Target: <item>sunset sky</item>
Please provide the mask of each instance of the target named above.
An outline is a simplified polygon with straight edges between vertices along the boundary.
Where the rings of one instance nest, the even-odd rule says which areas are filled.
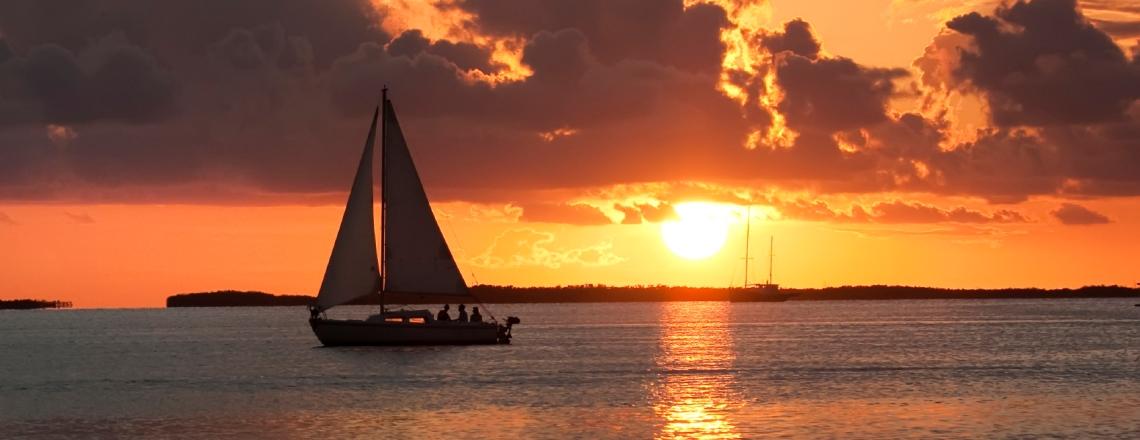
[[[1140,283],[1140,5],[1122,0],[947,1],[943,0],[820,1],[568,0],[266,0],[173,2],[144,0],[0,1],[0,298],[70,299],[79,307],[159,307],[170,293],[225,289],[313,294],[319,286],[380,88],[386,83],[434,209],[468,284],[558,285],[591,283],[725,286],[742,284],[746,211],[751,213],[753,281],[767,278],[767,237],[775,236],[775,281],[790,288],[879,283],[958,287],[1058,287]]]

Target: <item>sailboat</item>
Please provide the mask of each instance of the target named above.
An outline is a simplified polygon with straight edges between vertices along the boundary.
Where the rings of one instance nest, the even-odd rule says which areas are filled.
[[[361,345],[421,345],[510,343],[512,326],[521,322],[515,317],[509,317],[502,325],[493,318],[486,322],[441,321],[435,319],[429,310],[387,310],[384,303],[385,296],[447,298],[455,302],[476,302],[464,280],[435,218],[385,88],[382,95],[382,104],[375,109],[366,141],[317,298],[310,308],[310,324],[319,341],[326,346]],[[362,320],[330,319],[325,313],[328,309],[371,295],[379,295],[380,312]],[[375,236],[373,188],[374,149],[378,118],[381,122],[381,249],[379,261]]]
[[[765,283],[749,284],[748,280],[750,259],[749,255],[750,247],[750,226],[751,222],[750,207],[746,211],[746,225],[744,259],[744,280],[743,287],[730,289],[729,294],[730,301],[751,302],[783,302],[791,298],[793,294],[780,291],[779,286],[773,282],[773,260],[774,238],[770,236],[769,259],[769,270],[768,279]]]

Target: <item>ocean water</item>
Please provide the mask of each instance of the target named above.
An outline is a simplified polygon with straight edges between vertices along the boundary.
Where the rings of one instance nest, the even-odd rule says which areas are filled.
[[[238,308],[0,312],[0,437],[293,438],[465,438],[1010,438],[1140,438],[1140,310],[1133,299],[857,301],[765,303],[683,303],[492,305],[497,316],[518,315],[523,319],[510,346],[383,348],[322,348],[311,333],[304,308]],[[370,308],[335,309],[333,315],[366,315]]]

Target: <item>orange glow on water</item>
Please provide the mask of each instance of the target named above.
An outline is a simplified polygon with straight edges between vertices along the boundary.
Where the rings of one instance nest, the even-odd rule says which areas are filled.
[[[732,303],[661,303],[661,332],[659,354],[655,359],[656,367],[664,371],[663,376],[650,393],[654,400],[653,407],[661,425],[655,437],[661,439],[695,438],[704,439],[723,439],[742,438],[729,415],[743,406],[739,394],[735,389],[734,374],[731,370],[735,359],[732,333],[726,322]]]

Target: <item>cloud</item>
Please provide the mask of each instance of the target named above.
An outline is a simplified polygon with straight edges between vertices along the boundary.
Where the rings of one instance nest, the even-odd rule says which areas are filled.
[[[327,66],[333,60],[352,52],[360,44],[367,41],[386,42],[391,38],[379,28],[380,18],[368,0],[350,0],[331,2],[314,2],[307,0],[249,0],[238,2],[223,0],[206,0],[195,2],[171,2],[159,3],[146,0],[77,0],[64,3],[38,2],[0,2],[0,26],[11,45],[22,49],[47,44],[56,44],[72,51],[80,51],[94,41],[118,32],[133,44],[146,47],[161,54],[161,58],[183,69],[193,70],[195,62],[213,45],[235,29],[253,29],[279,26],[287,36],[303,38],[312,49],[317,66]]]
[[[3,212],[0,212],[0,224],[11,225],[15,225],[19,224],[7,214]]]
[[[588,47],[586,37],[578,29],[564,29],[556,32],[543,31],[536,34],[528,43],[524,49],[522,61],[534,70],[534,80],[538,81],[563,84],[576,82],[581,79],[587,70],[596,63]]]
[[[811,59],[818,59],[821,47],[820,42],[816,39],[811,30],[810,24],[800,18],[785,23],[783,32],[774,32],[761,37],[761,45],[773,54],[787,51],[799,56]]]
[[[551,246],[555,240],[554,234],[529,228],[519,228],[509,230],[497,236],[489,247],[481,254],[471,259],[471,263],[479,267],[494,268],[505,268],[535,266],[556,269],[566,265],[578,265],[586,267],[608,266],[620,263],[627,259],[613,253],[611,242],[601,242],[587,247],[554,249]]]
[[[898,69],[886,69],[866,68],[847,58],[826,58],[814,59],[789,53],[779,59],[777,70],[778,82],[784,92],[784,98],[777,108],[786,116],[790,127],[799,130],[812,129],[823,130],[829,133],[854,128],[870,126],[886,120],[886,101],[895,93],[893,80],[907,76],[906,70]]]
[[[572,29],[591,47],[601,63],[611,64],[626,60],[642,60],[689,71],[714,72],[719,66],[724,48],[719,37],[721,28],[728,24],[724,9],[710,4],[700,4],[685,8],[683,0],[640,0],[619,4],[604,0],[584,0],[567,3],[559,0],[466,0],[457,2],[459,7],[474,14],[473,25],[490,35],[531,37],[542,32],[556,33]]]
[[[997,210],[989,214],[961,207],[945,209],[919,203],[896,201],[890,202],[882,202],[874,204],[869,210],[873,221],[880,223],[936,223],[941,222],[964,223],[1019,223],[1029,221],[1026,217],[1015,211],[1005,209]]]
[[[992,15],[972,13],[959,16],[948,23],[948,31],[936,37],[915,65],[922,71],[922,83],[928,88],[925,102],[948,142],[950,131],[956,129],[953,113],[960,110],[947,103],[949,94],[981,97],[994,126],[977,128],[961,143],[947,143],[922,159],[935,178],[925,182],[925,191],[979,196],[995,202],[1016,204],[1032,195],[1066,195],[1095,196],[1140,194],[1140,175],[1130,171],[1140,165],[1140,152],[1136,147],[1140,132],[1140,63],[1128,59],[1108,35],[1091,24],[1071,0],[1021,1],[997,8]],[[911,189],[924,188],[908,183]]]
[[[62,125],[48,124],[46,128],[47,135],[50,140],[57,145],[65,145],[78,137],[78,133],[73,129],[67,126]]]
[[[1105,215],[1098,213],[1078,204],[1068,203],[1062,203],[1059,208],[1051,212],[1054,217],[1063,224],[1068,225],[1091,225],[1111,223],[1111,220]]]
[[[388,7],[374,7],[368,2],[251,1],[210,3],[210,12],[189,4],[88,0],[61,7],[42,2],[0,4],[1,69],[17,80],[0,83],[21,93],[0,99],[0,165],[0,198],[27,200],[180,200],[196,203],[279,203],[283,200],[338,200],[354,165],[379,88],[387,83],[431,200],[522,205],[524,221],[603,224],[599,208],[616,221],[652,221],[644,204],[699,199],[740,203],[741,194],[701,189],[700,184],[802,191],[814,195],[919,193],[983,198],[991,202],[1016,203],[1035,195],[1094,196],[1140,194],[1139,106],[1124,79],[1137,63],[1122,61],[1069,2],[1025,2],[957,21],[931,44],[916,80],[932,100],[918,112],[892,110],[892,102],[919,98],[903,72],[828,54],[808,23],[797,19],[774,31],[746,27],[740,7],[702,4],[686,8],[681,0],[636,2],[528,0],[472,0],[423,6],[457,19],[444,32],[431,23],[386,34]],[[139,78],[165,78],[168,82],[141,80],[124,103],[97,108],[69,105],[84,94],[30,87],[22,73],[30,59],[50,59],[54,76],[36,79],[88,89],[101,65],[121,51]],[[963,141],[945,103],[931,98],[950,91],[980,97],[1003,123],[977,128]],[[657,199],[601,198],[590,208],[573,208],[575,191],[680,181]],[[1081,56],[1088,59],[1090,72],[1071,71]],[[943,214],[929,216],[951,221],[953,208],[934,207]],[[1040,23],[1062,24],[1055,39]],[[562,191],[563,198],[530,197],[545,191]],[[745,66],[723,58],[747,53]],[[530,72],[489,80],[487,74]],[[1015,50],[1007,60],[994,54],[1006,49]],[[860,206],[874,222],[874,206]],[[991,221],[997,211],[975,211]]]
[[[943,208],[922,203],[897,200],[867,204],[852,204],[848,211],[833,208],[823,201],[798,199],[786,200],[775,199],[768,202],[783,218],[800,220],[848,223],[917,224],[952,223],[968,224],[1023,223],[1030,221],[1026,216],[1014,210],[1000,209],[988,213],[960,206],[952,208]]]
[[[623,214],[621,224],[659,223],[676,217],[675,211],[671,203],[663,201],[656,204],[648,203],[634,203],[629,205],[621,204],[614,204],[613,208]]]
[[[23,56],[12,57],[0,66],[0,95],[5,97],[0,103],[0,125],[40,123],[69,124],[106,120],[139,123],[154,122],[174,115],[177,85],[171,73],[159,65],[153,56],[141,48],[125,42],[121,36],[106,38],[78,54],[55,44],[49,44],[33,47]]]
[[[465,71],[474,69],[489,74],[495,73],[499,68],[492,60],[492,51],[487,47],[481,47],[471,43],[463,42],[453,42],[446,40],[431,41],[424,36],[422,31],[418,29],[413,29],[404,32],[387,44],[387,50],[391,55],[414,58],[423,52],[441,57],[455,64],[457,68]]]
[[[1075,0],[1034,0],[1017,2],[996,8],[992,16],[975,12],[957,17],[947,23],[949,29],[970,37],[968,47],[954,54],[952,76],[946,79],[945,87],[980,91],[986,98],[992,119],[998,126],[1080,124],[1123,120],[1130,104],[1140,96],[1140,65],[1129,60],[1108,34],[1096,27],[1080,13]]]
[[[464,203],[460,205],[469,205],[464,216],[467,220],[479,222],[512,223],[516,223],[520,220],[523,211],[522,208],[513,204],[495,205],[490,205],[474,203]]]
[[[536,203],[534,204],[523,204],[522,209],[522,214],[519,220],[524,222],[539,223],[549,223],[583,225],[597,225],[612,224],[611,220],[600,211],[592,206],[580,204]]]
[[[995,247],[1000,245],[1000,239],[1014,235],[1026,234],[1025,231],[998,227],[963,224],[958,224],[947,226],[936,226],[920,225],[899,227],[895,225],[889,226],[878,226],[838,227],[834,230],[853,233],[862,237],[888,237],[911,236],[944,236],[970,238],[960,241],[964,243],[980,243]]]
[[[64,212],[64,215],[70,220],[75,223],[82,224],[92,224],[96,222],[93,217],[86,213],[80,213]]]

